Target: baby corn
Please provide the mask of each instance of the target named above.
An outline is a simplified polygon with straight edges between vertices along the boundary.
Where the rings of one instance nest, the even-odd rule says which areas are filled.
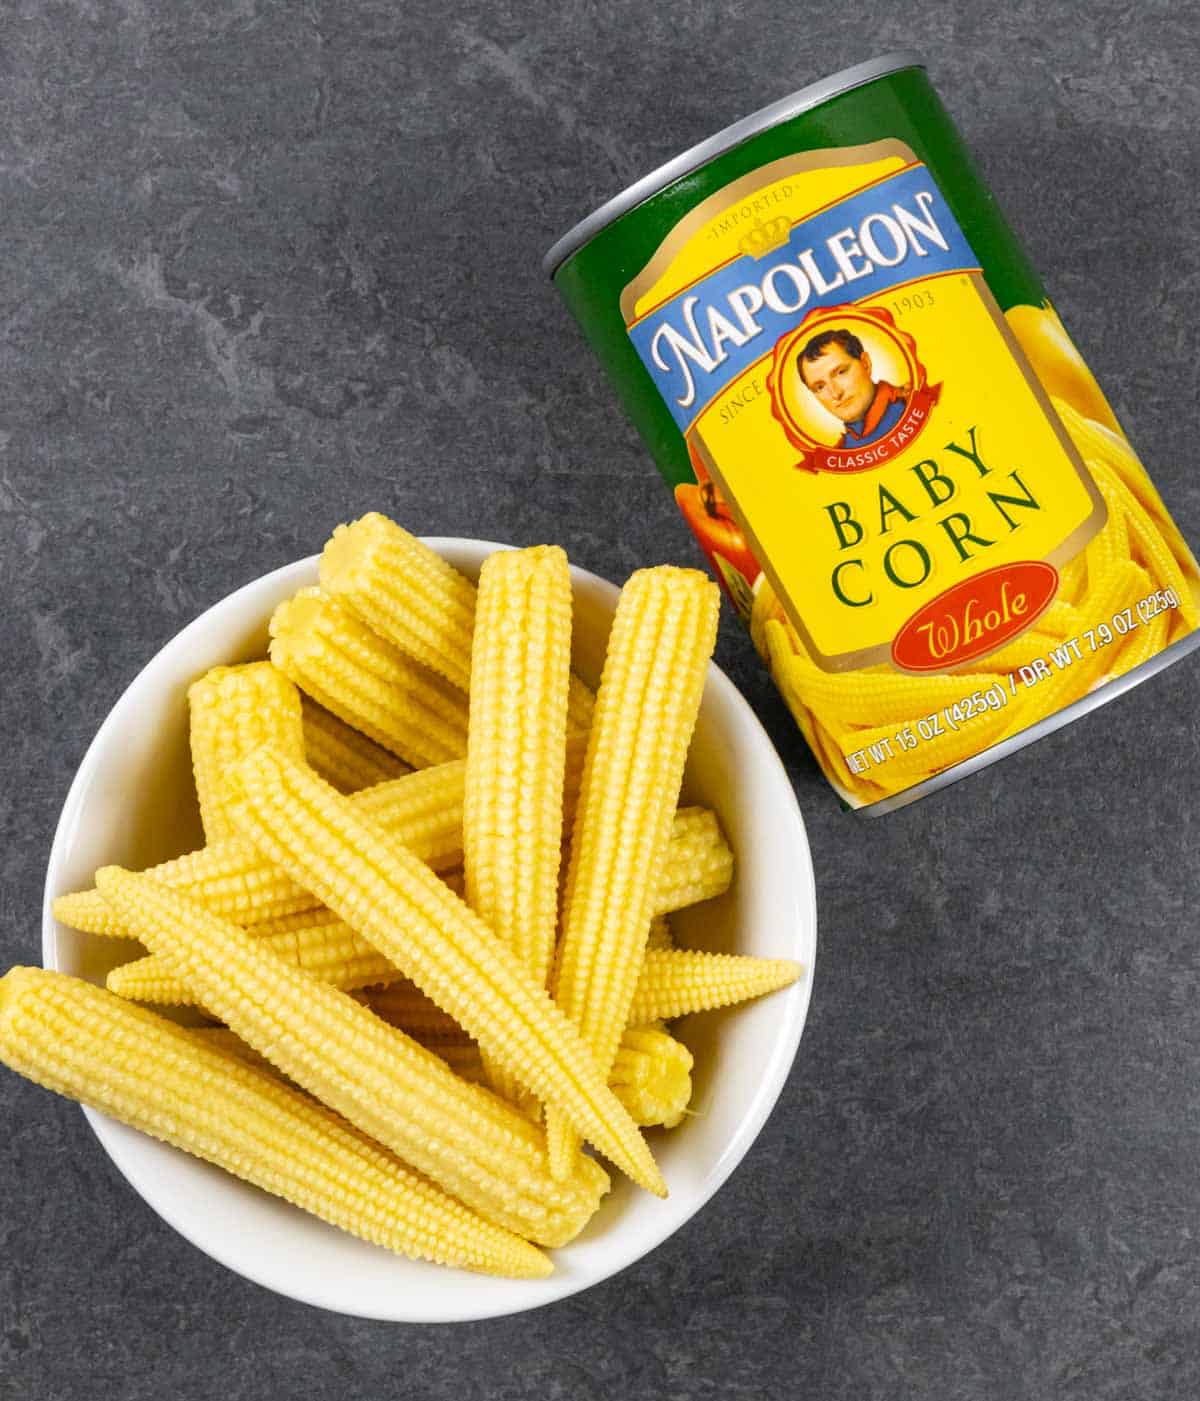
[[[207,1008],[287,1076],[492,1223],[550,1246],[571,1238],[592,1212],[608,1180],[593,1160],[569,1183],[553,1182],[546,1169],[544,1141],[525,1116],[486,1090],[461,1081],[438,1059],[346,995],[274,957],[260,940],[213,916],[189,898],[136,874],[110,866],[97,873],[97,886],[149,947],[176,958]]]
[[[380,513],[371,513],[352,523],[336,527],[321,556],[319,577],[322,588],[402,651],[442,675],[464,692],[469,688],[476,590],[470,581],[416,537]]]
[[[685,1046],[660,1027],[641,1026],[624,1030],[609,1078],[610,1087],[639,1127],[674,1127],[681,1119],[691,1097],[692,1056]],[[411,982],[405,981],[361,995],[366,1006],[437,1053],[460,1074],[474,1080],[482,1077],[483,1067],[478,1048],[457,1023],[422,994]]]
[[[686,807],[678,810],[675,814],[666,858],[656,886],[653,907],[654,916],[661,916],[723,894],[730,886],[733,875],[733,854],[721,831],[715,814],[704,808]]]
[[[648,1027],[626,1028],[622,1035],[609,1077],[610,1084],[637,1124],[642,1127],[659,1126],[673,1128],[682,1120],[692,1095],[691,1071],[694,1059],[686,1047],[666,1031]]]
[[[800,974],[800,966],[785,960],[770,960],[676,949],[662,941],[661,922],[653,922],[630,1014],[630,1025],[642,1025],[759,996],[790,983]],[[344,991],[381,988],[370,996],[404,1000],[402,972],[393,962],[329,910],[318,909],[255,926],[249,931],[282,960]],[[188,1006],[198,1000],[188,980],[168,955],[149,955],[118,966],[107,975],[108,989],[130,1000]],[[676,955],[664,960],[650,955],[661,953]]]
[[[731,1005],[777,990],[797,980],[803,972],[802,964],[786,959],[770,959],[678,949],[647,950],[629,1014],[631,1023],[639,1025]]]
[[[256,926],[250,931],[269,951],[284,962],[344,991],[389,982],[401,976],[397,969],[381,956],[376,948],[356,934],[330,910],[312,910],[299,917],[310,922],[277,929],[271,924]],[[109,991],[132,1000],[174,1005],[189,1005],[197,1000],[192,984],[172,956],[151,955],[118,966],[109,972],[106,983]]]
[[[415,1174],[332,1112],[268,1074],[242,1063],[193,1033],[76,978],[42,969],[16,967],[0,980],[0,1060],[44,1087],[81,1102],[215,1165],[361,1238],[407,1256],[497,1274],[533,1278],[551,1273],[547,1257],[516,1235],[487,1222],[427,1180]]]
[[[231,810],[242,834],[345,919],[462,1025],[492,1059],[543,1102],[559,1108],[584,1136],[636,1181],[662,1196],[666,1190],[648,1147],[611,1092],[574,1028],[481,920],[438,879],[421,860],[379,826],[356,813],[353,805],[301,764],[262,749],[241,763],[234,778],[240,793]]]
[[[258,932],[264,924],[319,908],[318,899],[241,839],[207,847],[152,868],[144,873],[159,882],[190,893],[215,914]],[[465,771],[463,760],[416,772],[349,796],[352,806],[376,821],[452,884],[454,868],[462,861],[462,807]],[[668,857],[654,904],[660,915],[723,894],[730,884],[734,859],[713,815],[702,809],[682,808],[676,815]],[[53,906],[55,917],[67,927],[107,937],[125,937],[129,932],[95,889],[58,896]],[[572,751],[579,739],[568,741],[568,782]]]
[[[690,1055],[682,1044],[670,1038],[673,1048],[669,1060],[665,1055],[661,1062],[638,1050],[626,1051],[626,1039],[642,1033],[627,1031],[615,1058],[609,1082],[614,1094],[640,1128],[675,1127],[682,1121],[691,1098]],[[463,1079],[485,1083],[484,1065],[477,1046],[471,1039],[422,1041]],[[632,1073],[633,1079],[623,1078]]]
[[[566,556],[557,546],[492,554],[481,571],[475,626],[463,816],[464,870],[468,903],[517,956],[539,984],[547,982],[556,933],[566,751],[566,709],[571,637],[571,588]]]
[[[270,621],[270,660],[314,700],[412,766],[422,768],[464,756],[466,751],[467,707],[463,693],[382,638],[341,604],[312,587],[279,605]]]
[[[463,820],[464,871],[467,903],[510,949],[538,986],[546,986],[557,931],[572,615],[570,574],[565,553],[555,546],[496,553],[485,561],[480,576],[473,645]],[[515,1100],[518,1087],[497,1067],[487,1064],[488,1078],[497,1091]]]
[[[696,571],[662,567],[635,572],[622,590],[609,640],[574,823],[554,988],[556,1001],[580,1029],[603,1075],[608,1073],[629,1016],[668,846],[687,753],[716,633],[719,597],[715,584]],[[562,1117],[547,1110],[547,1125],[552,1171],[566,1176],[577,1156],[577,1137]]]
[[[681,949],[648,942],[630,1011],[630,1025],[643,1026],[696,1012],[724,1007],[775,991],[797,980],[804,968],[793,961]],[[263,933],[262,940],[277,957],[344,991],[372,990],[367,997],[376,1008],[394,1005],[401,1020],[413,997],[425,997],[413,991],[398,968],[329,911],[306,913],[313,923]],[[108,990],[133,1000],[187,1006],[197,1000],[192,988],[169,956],[149,955],[116,967],[108,974]],[[259,926],[250,932],[256,935],[272,926]],[[449,1024],[458,1025],[445,1013],[438,1013]]]
[[[300,701],[296,687],[278,670],[265,661],[243,665],[214,667],[189,688],[190,749],[202,824],[207,842],[216,842],[233,834],[225,814],[223,776],[225,769],[260,745],[269,744],[298,759],[304,756]]]
[[[191,894],[213,913],[246,927],[319,906],[318,899],[241,838],[197,850],[144,872],[157,882]],[[462,808],[466,762],[461,760],[421,770],[352,795],[346,800],[357,810],[371,816],[433,868],[446,871],[462,860]],[[119,936],[128,933],[98,892],[94,890],[59,896],[54,903],[55,917],[69,927],[98,935]]]
[[[307,697],[302,697],[302,711],[304,758],[315,771],[344,793],[358,792],[409,772],[408,765]]]

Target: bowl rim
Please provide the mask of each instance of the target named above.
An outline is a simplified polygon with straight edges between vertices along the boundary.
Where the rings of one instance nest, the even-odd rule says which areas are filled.
[[[704,690],[712,686],[759,742],[767,769],[784,797],[783,807],[792,826],[802,918],[811,931],[812,949],[800,980],[777,995],[790,995],[795,1010],[763,1065],[763,1077],[753,1092],[752,1107],[682,1216],[669,1210],[670,1198],[663,1205],[661,1224],[640,1233],[635,1252],[593,1275],[559,1283],[547,1297],[514,1298],[512,1306],[468,1308],[458,1312],[403,1317],[390,1310],[351,1307],[322,1291],[319,1280],[282,1279],[225,1249],[223,1237],[204,1233],[203,1223],[177,1210],[155,1174],[140,1170],[116,1120],[88,1107],[79,1106],[110,1160],[136,1194],[185,1240],[231,1272],[286,1298],[343,1315],[379,1321],[420,1324],[480,1321],[550,1306],[612,1278],[644,1258],[696,1216],[722,1188],[757,1139],[779,1099],[794,1062],[807,1020],[816,963],[818,934],[815,880],[806,828],[792,782],[770,736],[745,697],[716,663],[710,661]],[[43,894],[42,958],[45,968],[58,969],[58,926],[52,907],[81,816],[84,795],[132,696],[187,647],[193,636],[205,630],[214,611],[234,608],[240,599],[315,570],[320,555],[314,554],[293,561],[250,580],[208,606],[159,647],[114,700],[85,752],[67,792],[50,847]],[[498,551],[519,547],[472,537],[421,536],[422,541],[440,554],[446,549]],[[619,586],[572,563],[572,578],[584,581],[615,602]],[[553,1287],[555,1275],[543,1283]]]

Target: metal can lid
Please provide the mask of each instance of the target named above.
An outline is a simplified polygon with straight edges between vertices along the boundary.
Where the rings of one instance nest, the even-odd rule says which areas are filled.
[[[926,66],[921,56],[913,51],[894,51],[850,67],[815,82],[735,122],[668,161],[594,210],[555,242],[543,258],[543,270],[551,277],[558,267],[608,225],[677,180],[711,160],[769,128],[820,105],[852,89],[902,69]]]

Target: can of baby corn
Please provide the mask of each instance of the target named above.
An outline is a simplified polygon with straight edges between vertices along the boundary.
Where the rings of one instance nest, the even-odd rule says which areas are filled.
[[[906,804],[1050,732],[1179,658],[1200,641],[1200,576],[1195,562],[914,55],[894,54],[849,69],[781,100],[694,147],[606,203],[553,245],[544,264],[609,374],[828,779],[848,806],[875,815]]]

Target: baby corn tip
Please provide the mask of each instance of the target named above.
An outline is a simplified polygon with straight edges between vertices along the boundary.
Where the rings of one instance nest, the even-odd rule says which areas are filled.
[[[666,1182],[644,1139],[641,1139],[643,1151],[639,1152],[637,1158],[630,1164],[620,1164],[633,1181],[638,1185],[660,1199],[666,1199],[669,1194]]]
[[[9,969],[0,979],[0,1018],[4,1015],[6,1007],[16,996],[21,983],[28,980],[29,975],[34,970],[18,965]]]
[[[547,1278],[554,1273],[554,1265],[550,1258],[535,1246],[525,1242],[521,1242],[527,1249],[514,1254],[512,1278],[539,1279]]]
[[[107,899],[112,894],[117,894],[128,889],[131,883],[138,881],[138,876],[127,869],[116,865],[109,865],[98,868],[95,874],[96,889]]]
[[[56,920],[73,928],[72,919],[77,907],[81,902],[82,892],[73,892],[68,894],[57,896],[52,903],[52,912]]]
[[[804,967],[801,963],[788,959],[772,959],[767,961],[769,963],[771,976],[764,979],[764,985],[759,996],[772,991],[777,991],[794,983],[803,975]]]

